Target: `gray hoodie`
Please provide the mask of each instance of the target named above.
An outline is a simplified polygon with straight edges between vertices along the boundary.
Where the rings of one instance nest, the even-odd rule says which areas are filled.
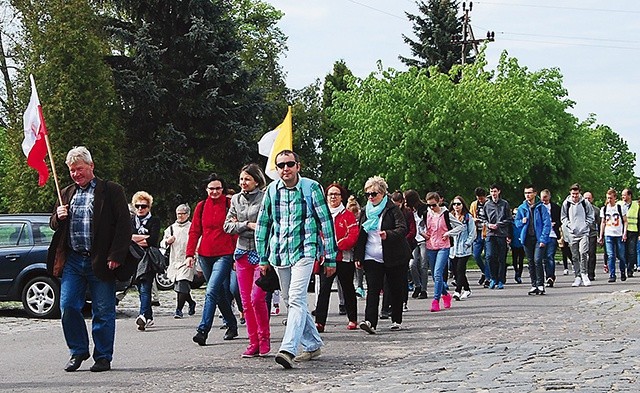
[[[561,215],[562,228],[565,240],[570,243],[585,236],[589,236],[590,228],[595,221],[594,210],[593,206],[580,195],[578,202],[574,202],[570,194],[562,204]]]

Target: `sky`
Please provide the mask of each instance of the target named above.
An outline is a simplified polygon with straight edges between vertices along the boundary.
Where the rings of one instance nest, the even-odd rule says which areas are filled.
[[[575,105],[571,112],[580,120],[585,120],[590,113],[594,113],[598,124],[608,125],[626,140],[630,148],[640,159],[640,138],[637,133],[640,126],[637,109],[640,103],[640,1],[632,0],[494,0],[490,1],[474,1],[470,14],[472,27],[476,38],[485,38],[487,31],[495,31],[495,42],[489,43],[486,54],[490,69],[494,69],[502,52],[506,50],[510,56],[518,59],[519,64],[533,71],[545,68],[559,68],[564,78],[564,85]],[[290,88],[299,89],[330,73],[335,61],[342,59],[356,76],[364,78],[377,69],[377,62],[381,60],[383,68],[407,69],[397,56],[411,57],[409,46],[403,41],[402,34],[414,38],[411,24],[404,13],[419,14],[414,0],[266,0],[285,14],[278,25],[288,38],[288,50],[281,62],[287,75],[287,84]],[[636,164],[636,175],[640,175],[640,167]]]

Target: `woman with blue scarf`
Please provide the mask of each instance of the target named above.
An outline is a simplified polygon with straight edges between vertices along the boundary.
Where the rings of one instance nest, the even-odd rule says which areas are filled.
[[[359,221],[360,227],[359,237],[354,252],[354,257],[357,268],[364,268],[367,282],[367,292],[365,314],[365,320],[359,324],[360,328],[370,334],[375,334],[378,320],[379,298],[385,276],[388,281],[390,292],[390,302],[392,310],[390,330],[396,331],[401,329],[403,307],[402,307],[409,261],[411,257],[411,250],[406,238],[407,224],[402,212],[391,200],[387,194],[388,186],[384,179],[377,175],[368,179],[364,187],[367,203]]]

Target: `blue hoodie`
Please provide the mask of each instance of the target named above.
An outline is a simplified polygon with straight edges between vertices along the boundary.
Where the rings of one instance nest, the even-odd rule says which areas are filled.
[[[551,229],[551,218],[548,211],[541,201],[536,197],[533,210],[534,215],[533,220],[535,226],[534,230],[537,242],[542,243],[546,245],[549,241],[549,236]],[[524,246],[527,233],[528,227],[532,220],[530,216],[530,211],[528,202],[525,199],[518,209],[514,223],[520,234],[520,240]],[[526,217],[527,219],[526,224],[521,221]]]

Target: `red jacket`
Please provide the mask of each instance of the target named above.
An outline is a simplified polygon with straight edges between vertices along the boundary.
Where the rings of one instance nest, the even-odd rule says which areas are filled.
[[[338,249],[337,261],[343,261],[343,251],[352,249],[355,245],[358,239],[359,233],[359,229],[355,215],[351,211],[344,209],[335,217],[334,226]]]
[[[192,224],[189,231],[189,236],[186,251],[186,257],[195,256],[197,246],[198,255],[206,257],[216,257],[226,255],[233,255],[235,248],[235,238],[223,230],[223,226],[226,216],[229,204],[228,198],[224,195],[216,199],[208,197],[203,201],[199,202],[196,206],[193,216]]]

